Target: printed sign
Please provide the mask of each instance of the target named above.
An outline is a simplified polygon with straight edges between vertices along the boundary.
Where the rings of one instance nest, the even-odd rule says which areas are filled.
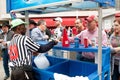
[[[49,4],[57,2],[68,1],[75,1],[73,0],[7,0],[7,12],[11,12],[9,11],[14,10],[26,8],[37,6],[44,5],[45,4]],[[115,6],[115,0],[91,0],[93,1],[89,0],[83,0],[83,2],[89,1],[97,3],[101,3],[102,5],[106,5],[106,4],[110,6]],[[79,6],[76,8],[81,8],[81,9],[87,6],[90,7],[94,5],[92,5],[93,3],[89,5],[91,6],[89,6],[85,3],[81,3],[83,4],[80,3],[72,6],[74,7]],[[77,0],[79,1],[81,0]]]
[[[64,1],[66,0],[10,0],[11,4],[10,3],[11,9],[12,10],[19,9],[29,7],[41,5],[46,4],[57,2]]]

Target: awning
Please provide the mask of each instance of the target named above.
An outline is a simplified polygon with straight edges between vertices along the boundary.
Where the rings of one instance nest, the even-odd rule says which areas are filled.
[[[101,6],[109,6],[107,5],[115,6],[115,1],[113,0],[7,0],[7,12],[10,12],[12,10],[14,12],[21,12],[28,11],[32,13],[45,14],[45,13],[56,12],[65,11],[79,9],[77,10],[89,9],[93,9],[98,8],[99,4],[98,6],[97,2],[101,4]]]
[[[62,20],[63,20],[62,25],[67,27],[71,26],[75,26],[75,23],[74,25],[76,18],[77,17],[63,17]],[[45,17],[47,18],[30,18],[32,19],[36,22],[37,22],[41,19],[45,20],[47,24],[47,27],[55,27],[54,23],[55,25],[55,21],[52,20],[55,18],[51,17],[53,18]]]
[[[101,37],[102,31],[102,26],[101,28],[102,24],[102,6],[106,5],[115,6],[115,0],[66,0],[62,1],[53,3],[40,5],[40,4],[35,6],[22,8],[14,9],[10,9],[14,11],[12,12],[17,12],[26,11],[25,14],[26,12],[25,16],[28,17],[27,15],[30,9],[31,12],[31,10],[35,12],[40,12],[39,14],[45,13],[56,12],[64,11],[69,10],[77,9],[80,10],[85,8],[81,6],[84,6],[82,5],[83,3],[81,2],[86,1],[94,1],[99,3],[99,5],[93,8],[99,8],[98,12],[99,10],[99,32],[98,37],[99,35],[98,40],[99,38],[98,44],[99,42],[98,47],[98,71],[99,79],[102,80],[101,76],[102,72],[102,42],[101,44],[102,40],[102,35]],[[28,1],[26,0],[13,0],[10,2],[21,1]],[[47,2],[52,1],[54,0],[41,0],[41,2],[44,1],[49,1]],[[91,5],[87,8],[90,8],[92,5],[88,3],[85,5],[89,5],[87,4]],[[11,6],[15,6],[16,7],[12,7],[10,8],[15,8],[17,7],[14,5]],[[37,1],[38,0],[31,0],[33,1]],[[17,5],[21,3],[21,2],[17,4],[16,5]],[[27,18],[26,21],[28,22]],[[30,1],[32,1],[30,0],[28,0]]]

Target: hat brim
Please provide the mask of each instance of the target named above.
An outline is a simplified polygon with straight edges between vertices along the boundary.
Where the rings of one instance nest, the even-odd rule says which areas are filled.
[[[120,17],[120,15],[115,15],[115,17]]]
[[[116,13],[115,16],[116,17],[120,17],[120,13]]]
[[[88,22],[94,21],[87,18],[85,20]]]
[[[12,29],[18,26],[23,24],[26,25],[28,23],[24,22],[23,23],[12,26],[11,25],[11,29]]]

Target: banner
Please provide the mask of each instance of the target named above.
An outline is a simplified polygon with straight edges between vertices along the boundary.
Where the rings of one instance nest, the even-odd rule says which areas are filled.
[[[66,0],[11,0],[11,8],[12,10],[24,8],[35,6],[46,4],[48,4],[56,2],[64,1]]]
[[[91,0],[93,1],[100,3],[102,4],[100,5],[106,6],[110,6],[115,7],[115,0]],[[89,0],[87,0],[89,1],[91,1]]]
[[[73,0],[7,0],[7,12],[10,12],[12,10],[16,10],[26,8],[32,7],[39,6],[46,4],[50,4],[53,3],[66,1],[70,2],[71,1],[75,1]],[[82,9],[87,8],[85,7],[91,8],[92,5],[92,9],[94,7],[95,8],[96,6],[97,8],[96,3],[99,3],[103,6],[115,6],[115,0],[83,0],[83,3],[73,4],[72,5],[73,9],[75,6],[75,8]],[[63,8],[62,8],[62,10],[68,10]],[[58,9],[59,12],[61,9]],[[87,5],[85,4],[88,3]],[[55,10],[56,12],[56,9]]]

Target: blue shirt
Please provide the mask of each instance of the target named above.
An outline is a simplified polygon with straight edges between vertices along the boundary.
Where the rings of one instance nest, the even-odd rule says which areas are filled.
[[[36,42],[41,41],[47,41],[47,39],[45,37],[46,33],[45,35],[45,30],[44,32],[42,31],[38,28],[34,28],[31,32],[31,36],[32,40]]]

